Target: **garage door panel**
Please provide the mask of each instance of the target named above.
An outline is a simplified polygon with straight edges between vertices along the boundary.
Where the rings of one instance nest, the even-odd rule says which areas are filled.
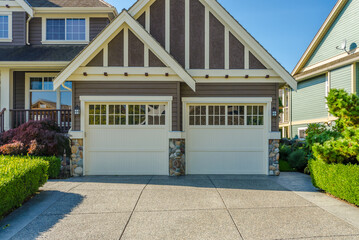
[[[169,125],[168,104],[162,103],[120,103],[91,103],[87,104],[87,110],[88,108],[85,144],[85,161],[84,166],[86,175],[168,175],[169,169],[168,164],[168,137]]]
[[[191,152],[188,157],[188,174],[197,174],[199,173],[204,174],[263,174],[264,170],[263,162],[262,158],[263,156],[263,152]]]
[[[165,164],[163,164],[163,160],[167,153],[161,152],[143,152],[133,151],[123,152],[119,151],[107,152],[102,152],[96,151],[94,152],[89,152],[86,163],[86,169],[90,169],[85,174],[92,175],[152,175],[150,174],[167,175],[168,173],[168,166]]]
[[[188,104],[186,118],[187,144],[187,173],[192,174],[267,174],[267,163],[265,151],[267,151],[266,132],[268,121],[265,113],[265,109],[264,105],[254,104],[235,104],[231,103],[225,104],[220,104],[213,103],[209,104]]]
[[[211,149],[215,148],[219,151],[222,150],[229,151],[233,150],[234,151],[242,149],[263,149],[263,138],[264,136],[263,129],[256,129],[252,130],[248,129],[243,130],[233,129],[213,129],[208,128],[204,129],[189,129],[189,138],[191,142],[196,144],[190,144],[188,147],[189,150],[194,151],[204,149],[208,149],[208,146],[211,146]]]
[[[162,129],[124,129],[120,130],[116,129],[90,129],[88,136],[88,146],[92,149],[103,149],[112,150],[110,149],[125,150],[123,151],[138,149],[142,151],[145,150],[152,151],[165,150],[166,148],[164,144],[166,137],[167,132]]]

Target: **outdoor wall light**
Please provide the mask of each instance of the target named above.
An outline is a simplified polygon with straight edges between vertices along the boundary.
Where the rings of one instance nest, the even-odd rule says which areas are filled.
[[[272,110],[272,117],[276,117],[277,115],[277,111],[275,107],[273,107]]]
[[[74,114],[76,115],[80,115],[80,109],[79,105],[76,105],[74,109]]]

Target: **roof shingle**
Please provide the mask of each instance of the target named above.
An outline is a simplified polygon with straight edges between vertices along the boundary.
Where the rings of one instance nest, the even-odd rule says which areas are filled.
[[[102,0],[27,0],[28,3],[33,7],[112,7],[111,5]]]
[[[46,46],[42,45],[36,46],[33,45],[29,46],[0,46],[0,62],[3,61],[72,61],[77,55],[86,45],[66,45]]]

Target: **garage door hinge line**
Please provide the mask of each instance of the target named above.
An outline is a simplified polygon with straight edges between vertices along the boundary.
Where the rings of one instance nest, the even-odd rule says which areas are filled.
[[[136,208],[141,197],[145,188],[146,188],[153,178],[153,176],[151,176],[151,177],[141,191],[138,198],[132,211],[130,215],[122,232],[119,238],[119,240],[121,240],[128,225]]]

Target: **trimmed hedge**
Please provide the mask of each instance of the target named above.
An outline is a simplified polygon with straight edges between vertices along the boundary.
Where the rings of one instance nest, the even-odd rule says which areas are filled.
[[[328,164],[322,161],[318,160],[310,160],[309,164],[312,180],[314,186],[323,190],[337,197],[359,206],[359,165],[347,164],[349,165],[339,164]]]
[[[4,156],[0,155],[0,218],[15,208],[19,207],[25,200],[37,192],[40,186],[47,182],[48,177],[47,173],[48,171],[49,163],[39,158]]]
[[[61,159],[57,157],[53,156],[52,157],[48,157],[44,156],[46,157],[40,157],[43,160],[48,162],[49,163],[48,174],[49,179],[55,179],[59,177],[61,168]],[[38,157],[31,156],[32,159],[37,159]]]

